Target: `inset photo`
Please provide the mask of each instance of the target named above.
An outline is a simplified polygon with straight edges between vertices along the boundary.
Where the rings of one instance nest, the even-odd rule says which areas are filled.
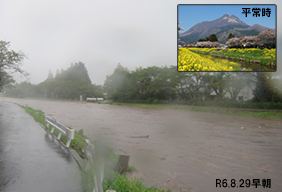
[[[275,4],[258,4],[224,5],[212,4],[206,5],[184,4],[178,5],[177,27],[178,71],[188,72],[197,71],[229,71],[240,72],[244,71],[257,72],[257,71],[274,72],[277,70],[277,53],[276,49],[277,37],[277,8]]]

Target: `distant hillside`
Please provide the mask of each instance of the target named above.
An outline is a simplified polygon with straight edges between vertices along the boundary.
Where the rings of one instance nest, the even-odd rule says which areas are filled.
[[[246,28],[235,28],[235,30],[239,30],[243,31],[244,29],[244,31],[249,30],[249,31],[254,30],[258,30],[256,31],[262,32],[268,30],[275,30],[267,27],[265,27],[263,26],[258,24],[254,24],[253,26]]]
[[[248,25],[242,21],[237,17],[233,15],[230,16],[226,14],[221,17],[215,20],[211,21],[207,21],[201,22],[193,26],[193,27],[181,34],[179,36],[180,41],[183,42],[196,43],[199,39],[208,37],[212,34],[216,34],[217,38],[218,38],[218,42],[222,43],[226,42],[229,35],[231,33],[236,37],[251,36],[258,35],[260,32],[271,29],[257,24],[253,24],[255,25],[251,26]]]

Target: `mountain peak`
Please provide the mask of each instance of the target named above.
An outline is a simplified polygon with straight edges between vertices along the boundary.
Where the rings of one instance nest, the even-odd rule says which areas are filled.
[[[225,42],[227,38],[229,33],[233,33],[232,34],[236,32],[235,36],[239,37],[246,36],[242,33],[235,30],[240,30],[251,31],[253,34],[255,29],[257,31],[262,31],[267,29],[262,26],[256,25],[252,27],[249,25],[240,20],[237,16],[230,14],[223,14],[222,16],[217,19],[210,21],[205,21],[198,23],[183,33],[179,35],[179,39],[184,42],[188,41],[194,43],[198,41],[199,39],[208,37],[212,34],[216,34],[216,37],[217,35],[219,41],[224,42]]]
[[[261,26],[263,25],[255,24],[252,26]]]
[[[234,23],[238,23],[241,22],[239,18],[234,15],[229,16],[228,14],[224,14],[220,19],[222,20],[222,19],[228,22]]]

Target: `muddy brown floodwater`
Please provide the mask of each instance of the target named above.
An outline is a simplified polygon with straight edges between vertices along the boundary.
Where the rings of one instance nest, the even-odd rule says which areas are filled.
[[[239,179],[250,179],[252,185],[254,179],[259,179],[261,184],[263,179],[271,179],[271,188],[266,189],[261,186],[253,186],[241,188],[237,191],[281,191],[282,187],[282,121],[251,117],[237,116],[176,110],[158,109],[151,109],[101,104],[53,101],[30,100],[6,98],[0,98],[2,100],[14,102],[44,111],[48,115],[62,123],[78,130],[83,129],[85,134],[92,139],[105,139],[117,154],[131,155],[129,163],[139,169],[136,175],[143,178],[147,186],[155,186],[161,189],[169,188],[176,191],[206,192],[238,190],[233,189],[216,187],[216,179],[227,179],[229,185],[232,179],[236,179],[236,186],[247,186]],[[150,138],[131,138],[131,136],[146,136]]]

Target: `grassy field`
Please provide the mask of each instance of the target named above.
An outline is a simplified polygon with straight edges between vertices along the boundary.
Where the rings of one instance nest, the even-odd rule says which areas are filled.
[[[282,112],[281,110],[277,110],[257,109],[252,109],[232,108],[217,107],[209,106],[198,106],[178,105],[163,105],[155,104],[157,105],[151,104],[140,104],[120,103],[114,103],[112,104],[119,105],[137,107],[149,108],[168,109],[186,110],[190,111],[207,112],[223,114],[235,115],[248,116],[258,117],[274,119],[282,119]]]
[[[154,187],[147,187],[143,185],[143,179],[135,179],[127,177],[126,173],[122,174],[117,173],[113,170],[118,160],[118,155],[114,154],[114,152],[110,149],[105,149],[107,157],[105,163],[104,177],[103,184],[103,191],[110,190],[115,190],[119,192],[134,192],[132,191],[139,192],[165,192],[165,190],[159,190]],[[70,144],[70,148],[74,149],[82,158],[86,158],[85,157],[82,151],[84,147],[85,143],[85,139],[88,139],[84,134],[82,129],[78,131],[75,131],[75,135],[73,139]],[[94,184],[92,172],[89,170],[86,172],[82,172],[82,184],[84,189],[88,192],[93,192]],[[46,127],[45,117],[44,112],[30,108],[25,106],[19,105],[37,121],[45,127]],[[67,140],[66,136],[62,135],[60,139],[65,145]],[[132,166],[128,165],[127,171],[136,171],[136,169]],[[99,143],[94,143],[95,148],[99,148]],[[54,135],[57,136],[58,132],[55,128]],[[168,189],[167,192],[171,192]],[[50,132],[51,127],[49,127]]]
[[[240,57],[242,60],[243,58],[245,62],[249,62],[250,60],[254,60],[258,61],[259,60],[261,64],[277,63],[276,62],[276,49],[264,49],[262,50],[254,48],[248,48],[244,49],[234,48],[228,49],[226,52],[226,49],[222,49],[221,51],[216,51],[212,52],[212,50],[216,50],[216,48],[189,48],[190,51],[198,53],[204,53],[205,55],[209,55],[211,54],[221,56],[228,57],[228,59],[234,58],[235,61],[239,61]]]

